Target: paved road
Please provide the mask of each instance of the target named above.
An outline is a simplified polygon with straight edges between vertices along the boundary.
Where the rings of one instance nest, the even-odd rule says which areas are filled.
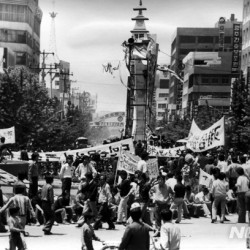
[[[210,219],[206,218],[203,218],[187,220],[183,220],[179,226],[181,230],[182,237],[181,242],[181,250],[198,250],[202,249],[207,250],[221,250],[246,249],[246,239],[229,239],[230,231],[233,226],[237,226],[240,231],[240,226],[247,226],[247,224],[236,224],[237,219],[235,215],[228,216],[231,221],[224,224],[217,223],[212,225]],[[74,250],[81,249],[81,229],[74,226],[76,225],[61,225],[53,227],[52,231],[54,234],[50,236],[44,236],[42,232],[42,227],[31,226],[27,226],[26,230],[30,233],[30,237],[26,237],[26,241],[28,246],[28,250],[53,250],[57,249],[64,250]],[[107,228],[107,224],[103,224],[103,228],[96,231],[97,236],[106,241],[120,242],[122,236],[124,231],[125,227],[121,225],[116,226],[116,230],[109,231],[104,228]],[[0,250],[4,249],[8,247],[8,233],[0,233]],[[102,245],[98,242],[94,242],[94,246],[96,250],[100,249]]]

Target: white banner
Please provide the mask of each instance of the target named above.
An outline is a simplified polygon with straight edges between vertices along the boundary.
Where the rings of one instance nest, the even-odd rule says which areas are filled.
[[[209,128],[205,130],[200,130],[196,124],[194,120],[193,121],[188,138],[188,140],[186,146],[188,148],[195,152],[201,152],[214,148],[214,147],[223,146],[225,145],[225,134],[224,121],[224,117],[223,117]]]
[[[45,161],[46,161],[47,158],[49,161],[65,161],[65,154],[68,155],[73,155],[74,158],[78,154],[83,154],[87,155],[90,153],[98,153],[107,152],[107,155],[115,153],[119,155],[120,148],[122,147],[122,149],[130,152],[134,154],[134,147],[132,139],[130,138],[131,139],[127,139],[112,143],[88,148],[79,149],[63,151],[49,152],[39,152],[40,160]],[[14,158],[19,157],[17,158],[18,160],[20,156],[20,152],[13,152],[14,156]],[[29,158],[31,158],[31,153],[27,153],[29,154]]]
[[[212,180],[212,176],[207,173],[201,169],[200,168],[199,183],[201,185],[206,185],[204,186],[209,187],[210,184]]]
[[[8,144],[14,144],[16,142],[15,139],[15,127],[11,127],[11,128],[4,129],[0,129],[0,137],[5,137],[5,143]]]
[[[150,156],[168,157],[172,157],[176,158],[180,156],[181,151],[183,151],[185,150],[185,146],[176,147],[167,149],[161,149],[163,148],[148,145],[148,146],[147,150]]]
[[[140,159],[140,157],[138,156],[133,155],[130,153],[122,150],[119,160],[118,170],[124,170],[128,172],[129,173],[133,174],[136,172],[137,168],[138,162]],[[155,178],[159,175],[158,162],[159,161],[155,158],[153,159],[149,159],[147,162],[147,166],[148,174],[150,179]]]

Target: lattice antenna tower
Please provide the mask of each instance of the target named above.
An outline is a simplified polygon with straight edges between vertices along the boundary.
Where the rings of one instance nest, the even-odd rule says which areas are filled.
[[[50,34],[49,51],[54,53],[54,58],[52,55],[52,61],[49,63],[59,63],[60,60],[58,56],[56,42],[56,32],[55,23],[55,19],[58,13],[55,12],[55,0],[52,1],[53,5],[53,12],[49,13],[51,18],[51,23]]]

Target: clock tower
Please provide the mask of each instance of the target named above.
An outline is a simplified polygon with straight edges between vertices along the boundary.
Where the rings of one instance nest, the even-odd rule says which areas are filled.
[[[147,10],[142,4],[142,0],[140,0],[139,6],[133,9],[134,11],[138,11],[139,12],[138,15],[134,18],[131,19],[134,21],[136,21],[134,29],[130,32],[133,34],[134,39],[138,41],[143,40],[148,40],[147,35],[148,32],[145,25],[145,20],[149,20],[149,19],[143,16],[143,11],[146,10]]]

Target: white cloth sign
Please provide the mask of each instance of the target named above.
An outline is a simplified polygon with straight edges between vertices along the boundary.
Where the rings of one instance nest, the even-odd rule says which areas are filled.
[[[15,128],[14,126],[6,129],[0,129],[0,137],[5,137],[5,143],[8,144],[14,144],[16,142],[15,137]]]
[[[127,171],[129,173],[133,174],[136,172],[138,163],[140,159],[140,157],[131,154],[131,153],[124,151],[122,151],[119,160],[118,169]],[[157,177],[159,174],[158,164],[158,160],[156,159],[149,159],[147,162],[147,169],[149,176],[150,180],[152,178],[157,178]]]
[[[49,161],[65,161],[65,154],[68,155],[73,155],[73,157],[76,157],[77,152],[79,155],[82,154],[88,155],[89,152],[93,153],[96,152],[96,153],[107,152],[108,154],[115,153],[119,155],[120,148],[121,148],[128,151],[132,153],[134,153],[134,147],[132,139],[130,138],[131,139],[127,139],[112,143],[88,148],[79,149],[63,151],[47,152],[43,152],[39,153],[40,159],[40,160],[44,161],[49,158]],[[13,152],[15,156],[20,157],[20,152]],[[29,157],[31,157],[31,153],[29,153]]]
[[[204,186],[209,187],[210,184],[212,179],[212,176],[207,173],[201,169],[200,168],[199,183],[201,185],[206,185]]]
[[[148,145],[148,149],[147,150],[150,156],[168,157],[179,157],[180,153],[185,150],[185,146],[176,147],[167,149],[163,149],[158,147]]]
[[[224,117],[207,129],[205,130],[200,130],[196,124],[194,120],[193,121],[188,138],[188,140],[186,146],[188,148],[195,152],[201,152],[214,148],[214,147],[223,146],[225,145],[225,132],[224,121]]]

